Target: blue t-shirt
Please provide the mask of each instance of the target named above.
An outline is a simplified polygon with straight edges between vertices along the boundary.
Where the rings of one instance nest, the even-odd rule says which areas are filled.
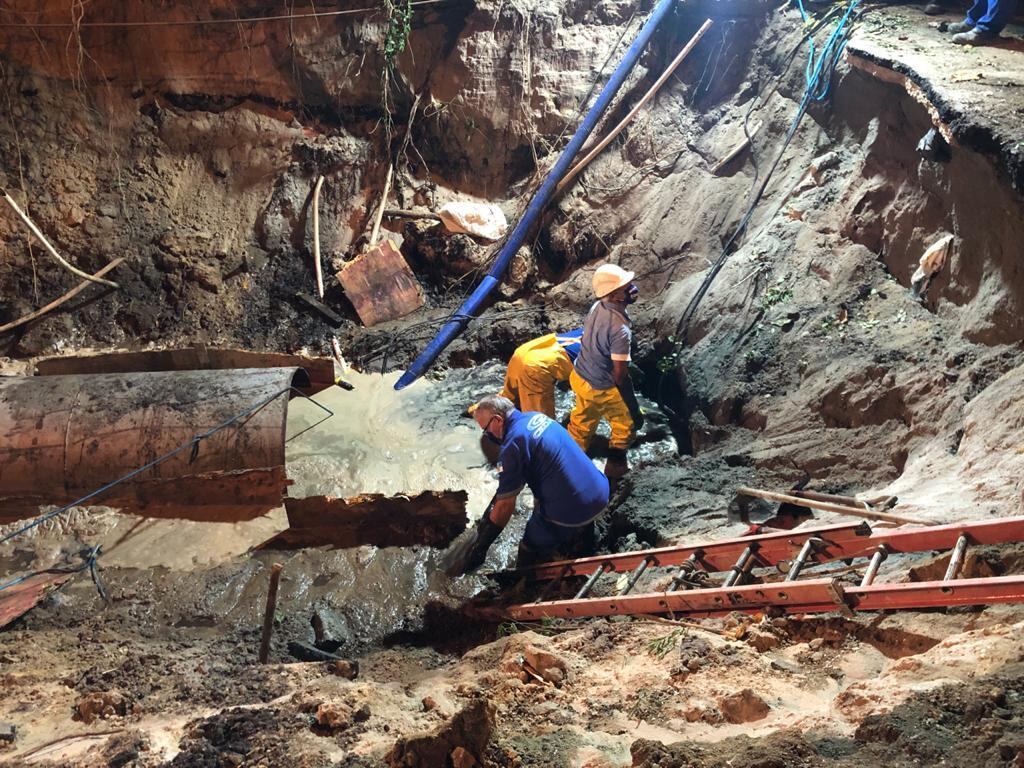
[[[574,363],[576,372],[592,387],[599,390],[609,389],[615,386],[613,374],[613,361],[629,361],[631,338],[630,320],[623,305],[605,300],[598,300],[592,307],[586,319],[580,352]]]
[[[556,334],[556,339],[571,361],[575,363],[581,347],[581,341],[584,330],[582,327],[574,330]]]
[[[535,412],[521,412],[515,409],[509,414],[498,460],[499,480],[497,496],[501,498],[517,495],[527,484],[537,500],[540,513],[552,523],[567,526],[578,526],[588,523],[600,513],[609,501],[608,479],[599,471],[562,426],[544,414]]]

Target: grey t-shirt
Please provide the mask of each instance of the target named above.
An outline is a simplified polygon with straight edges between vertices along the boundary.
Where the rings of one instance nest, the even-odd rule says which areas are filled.
[[[629,361],[631,340],[630,320],[625,310],[625,305],[603,300],[599,300],[593,304],[586,318],[580,352],[575,362],[575,368],[578,374],[595,389],[608,389],[614,387],[613,370],[613,361]]]

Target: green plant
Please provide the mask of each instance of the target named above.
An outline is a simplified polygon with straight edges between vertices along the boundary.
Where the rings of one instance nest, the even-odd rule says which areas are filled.
[[[761,308],[766,311],[772,307],[785,302],[792,298],[792,288],[786,282],[786,278],[778,278],[775,283],[767,288],[761,298]]]
[[[670,350],[659,358],[657,364],[657,369],[661,374],[669,373],[679,368],[683,345],[681,341],[677,341],[674,336],[668,336],[667,341],[671,346]]]
[[[647,643],[647,651],[649,655],[659,659],[663,658],[676,647],[679,641],[685,634],[685,630],[681,629],[674,629],[666,635],[653,639]]]
[[[383,122],[388,146],[390,147],[393,123],[392,119],[391,86],[392,75],[398,56],[406,49],[411,31],[412,5],[411,0],[384,0],[383,8],[387,19],[387,23],[382,50],[384,61],[381,74]]]

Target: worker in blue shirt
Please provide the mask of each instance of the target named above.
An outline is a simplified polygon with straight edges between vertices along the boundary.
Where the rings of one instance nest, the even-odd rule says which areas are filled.
[[[489,548],[515,511],[517,497],[525,485],[529,486],[535,498],[535,505],[520,544],[517,564],[521,566],[566,555],[583,554],[580,550],[594,547],[593,523],[605,508],[609,497],[609,482],[562,427],[546,415],[538,412],[520,412],[506,397],[488,396],[478,403],[473,416],[489,440],[500,444],[498,463],[499,485],[494,499],[471,534],[446,555],[445,571],[452,576],[468,572],[482,564]]]

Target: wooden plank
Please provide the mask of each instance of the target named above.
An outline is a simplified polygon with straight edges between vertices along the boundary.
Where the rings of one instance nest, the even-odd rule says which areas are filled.
[[[385,240],[347,264],[336,276],[363,323],[367,327],[405,316],[424,305],[423,290],[393,241]]]

